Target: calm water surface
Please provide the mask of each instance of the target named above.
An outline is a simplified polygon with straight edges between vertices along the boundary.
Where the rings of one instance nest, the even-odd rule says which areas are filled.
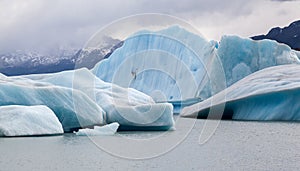
[[[143,169],[172,170],[232,170],[298,170],[300,167],[300,123],[248,122],[226,121],[222,121],[213,136],[205,144],[199,145],[199,136],[205,121],[203,120],[197,120],[195,125],[185,139],[172,150],[162,155],[148,159],[142,160],[125,159],[109,153],[100,148],[88,137],[79,137],[72,134],[66,134],[62,136],[38,137],[0,138],[0,170],[96,170],[139,170]],[[160,136],[166,136],[179,133],[186,125],[195,123],[193,119],[184,119],[186,124],[177,126],[177,130],[165,133],[159,132],[123,132],[114,136],[103,136],[94,138],[105,143],[110,143],[116,146],[126,148],[124,144],[124,138],[143,139]],[[153,150],[150,148],[145,150]]]

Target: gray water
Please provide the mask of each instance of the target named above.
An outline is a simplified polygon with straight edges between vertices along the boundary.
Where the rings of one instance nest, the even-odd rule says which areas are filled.
[[[154,137],[159,139],[177,134],[180,135],[182,131],[194,123],[194,119],[184,119],[184,124],[178,125],[176,131],[162,132],[123,132],[113,136],[106,136],[94,137],[93,141],[88,137],[80,137],[73,134],[66,134],[62,136],[36,137],[0,138],[0,170],[89,170],[148,170],[152,169],[161,170],[298,170],[300,166],[300,123],[266,122],[250,122],[222,121],[213,135],[207,142],[201,145],[199,143],[199,136],[206,120],[197,120],[191,131],[183,141],[178,143],[172,150],[163,154],[159,154],[149,159],[141,159],[137,160],[121,157],[116,154],[111,154],[109,150],[95,145],[97,141],[115,146],[117,149],[134,150],[127,147],[124,139],[150,139]],[[156,150],[152,147],[137,151],[151,152]],[[155,146],[168,147],[165,142]],[[136,149],[140,149],[137,145]]]

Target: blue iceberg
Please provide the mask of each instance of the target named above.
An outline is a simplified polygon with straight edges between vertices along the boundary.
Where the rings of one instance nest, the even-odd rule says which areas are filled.
[[[123,46],[113,52],[109,58],[101,61],[92,69],[92,72],[103,81],[115,83],[123,87],[129,87],[134,88],[151,96],[157,101],[179,101],[188,99],[194,97],[197,91],[197,87],[205,73],[204,60],[208,60],[212,54],[215,45],[212,43],[207,41],[202,37],[187,31],[177,26],[174,26],[167,29],[156,32],[146,31],[141,31],[136,33],[125,40]]]
[[[107,83],[99,79],[86,68],[75,70],[51,74],[44,74],[28,75],[20,77],[12,77],[15,78],[25,78],[34,81],[66,88],[81,92],[89,97],[90,100],[104,110],[103,117],[105,123],[111,123],[116,122],[120,124],[119,130],[168,130],[174,126],[173,113],[173,106],[168,103],[155,103],[151,97],[143,93],[131,88],[124,88],[111,83]],[[79,106],[83,110],[88,107]]]
[[[300,72],[300,65],[281,65],[267,68],[254,73],[237,82],[223,91],[202,102],[193,105],[188,107],[184,108],[181,114],[186,117],[190,117],[207,118],[210,110],[217,110],[223,114],[223,118],[238,120],[277,121],[300,121],[300,104],[296,102],[300,101],[300,80],[299,76]]]
[[[177,26],[156,32],[141,31],[131,36],[124,41],[124,45],[112,53],[110,57],[101,61],[91,70],[85,68],[50,74],[42,74],[8,77],[0,74],[0,106],[14,105],[29,106],[41,105],[46,106],[53,111],[63,128],[64,132],[71,132],[78,129],[96,126],[97,130],[88,129],[80,131],[89,134],[97,134],[98,126],[116,122],[120,125],[118,130],[167,130],[175,126],[173,113],[179,113],[183,107],[193,105],[184,109],[183,114],[187,116],[201,116],[206,117],[211,106],[218,106],[226,103],[225,115],[233,119],[252,120],[299,120],[297,104],[288,106],[292,101],[298,100],[298,81],[297,76],[299,68],[299,53],[292,50],[288,46],[269,40],[255,41],[234,36],[224,36],[220,42],[205,40],[203,37],[187,31]],[[284,113],[282,109],[288,110],[290,114]],[[221,95],[228,93],[226,98]]]
[[[189,32],[184,29],[177,26],[175,26],[156,32],[146,31],[141,31],[136,33],[125,40],[123,46],[113,52],[109,58],[99,62],[92,70],[95,75],[106,82],[111,82],[121,86],[134,88],[151,96],[156,102],[169,102],[173,104],[175,113],[179,112],[185,104],[180,105],[179,102],[193,102],[193,99],[198,98],[204,100],[215,94],[250,74],[268,67],[287,64],[299,64],[298,53],[294,51],[286,45],[269,40],[256,41],[246,38],[241,38],[237,36],[223,36],[220,42],[212,41],[208,41],[201,36]]]
[[[82,127],[86,127],[94,125],[100,125],[104,124],[104,119],[103,117],[105,114],[104,110],[100,107],[84,93],[78,90],[60,86],[56,86],[52,84],[35,81],[26,78],[20,77],[7,77],[3,75],[0,75],[0,106],[13,105],[22,105],[26,106],[39,105],[44,105],[50,108],[56,115],[61,123],[63,127],[65,132],[70,132],[77,129]]]
[[[224,72],[226,77],[226,82],[227,86],[229,86],[245,77],[250,74],[265,68],[273,66],[288,64],[300,64],[300,62],[296,51],[292,50],[289,46],[275,42],[277,41],[268,40],[254,41],[248,38],[241,38],[237,36],[223,36],[218,46],[217,51],[219,57],[223,65]]]

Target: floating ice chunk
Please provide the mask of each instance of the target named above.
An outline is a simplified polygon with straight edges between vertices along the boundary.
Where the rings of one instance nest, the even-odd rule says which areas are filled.
[[[300,121],[300,76],[300,65],[282,65],[280,66],[276,66],[264,69],[254,73],[237,82],[223,91],[200,103],[184,108],[182,112],[182,116],[206,118],[210,109],[213,108],[219,110],[218,112],[222,112],[224,117],[239,120],[265,120],[288,121]],[[225,104],[225,108],[218,108],[224,104]]]
[[[76,135],[81,136],[91,136],[108,135],[114,135],[117,131],[119,127],[119,124],[116,122],[106,125],[102,126],[94,126],[94,129],[88,129],[90,128],[83,129],[79,129],[78,132],[75,132]]]
[[[22,76],[39,82],[43,82],[74,89],[84,93],[92,99],[106,112],[105,119],[106,123],[118,122],[120,125],[120,129],[133,130],[142,129],[153,130],[167,130],[174,126],[173,111],[172,105],[168,103],[162,103],[156,104],[150,96],[131,88],[124,88],[114,84],[105,82],[98,78],[87,69],[84,68],[72,71],[67,71],[51,74],[43,74]]]
[[[132,106],[128,106],[114,105],[109,108],[114,112],[107,112],[107,119],[108,123],[115,122],[120,122],[120,130],[168,130],[173,127],[175,123],[173,119],[173,106],[169,103],[159,103],[157,104],[148,104]]]
[[[51,109],[45,106],[40,105],[38,106],[24,106],[13,105],[9,106],[0,106],[0,136],[22,136],[41,135],[62,134],[63,130],[62,126],[58,119]]]
[[[61,123],[63,127],[65,132],[70,132],[79,128],[102,124],[104,123],[104,118],[105,112],[92,100],[88,96],[82,92],[78,90],[60,86],[56,86],[52,84],[35,81],[21,77],[10,77],[0,76],[0,106],[9,105],[23,105],[27,106],[36,105],[44,105],[49,107],[56,115]]]

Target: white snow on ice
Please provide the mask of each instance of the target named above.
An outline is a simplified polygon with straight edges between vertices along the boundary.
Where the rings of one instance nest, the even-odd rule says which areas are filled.
[[[11,105],[9,106],[0,106],[0,136],[21,136],[42,135],[61,134],[63,133],[63,129],[61,124],[56,116],[53,111],[46,106],[29,106]]]

